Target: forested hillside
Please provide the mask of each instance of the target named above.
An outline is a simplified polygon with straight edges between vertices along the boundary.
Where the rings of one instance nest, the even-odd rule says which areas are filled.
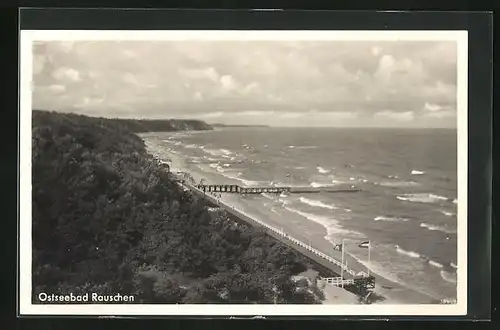
[[[296,252],[258,231],[228,219],[228,215],[221,212],[209,212],[206,202],[179,188],[164,168],[145,152],[143,141],[132,132],[139,132],[141,127],[154,127],[147,124],[132,129],[120,121],[65,114],[34,112],[32,144],[33,244],[33,302],[38,293],[88,293],[136,295],[136,301],[152,303],[291,303],[314,302],[314,297],[306,291],[297,289],[289,277],[305,269],[304,262]]]
[[[81,124],[113,125],[115,127],[120,127],[121,129],[136,133],[151,132],[170,131],[193,130],[211,130],[214,128],[202,121],[198,120],[177,120],[173,119],[159,120],[118,119],[113,119],[89,117],[81,115],[71,114],[65,114],[66,117],[76,120]],[[40,124],[53,121],[53,116],[59,115],[55,112],[51,112],[38,110],[33,110],[33,115],[34,121]]]

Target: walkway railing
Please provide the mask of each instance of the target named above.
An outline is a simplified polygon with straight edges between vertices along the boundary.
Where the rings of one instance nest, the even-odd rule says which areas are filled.
[[[354,284],[354,279],[342,279],[342,277],[332,277],[330,278],[324,278],[321,280],[325,282],[328,284],[335,285],[333,286],[338,286],[349,285]]]

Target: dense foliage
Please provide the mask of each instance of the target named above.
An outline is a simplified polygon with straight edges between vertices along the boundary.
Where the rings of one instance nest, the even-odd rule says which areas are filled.
[[[53,293],[70,293],[131,294],[136,296],[136,301],[155,303],[274,303],[293,303],[314,302],[314,297],[306,290],[297,290],[290,276],[305,269],[304,262],[297,253],[256,229],[237,223],[222,211],[213,212],[208,209],[206,201],[180,189],[165,169],[145,151],[143,141],[123,125],[123,121],[35,111],[33,115],[32,155],[33,233],[33,297],[40,292]]]
[[[80,115],[72,114],[66,114],[67,117],[78,121],[79,124],[102,125],[111,125],[116,128],[135,133],[168,131],[195,130],[212,130],[213,128],[205,122],[197,120],[178,120],[174,119],[162,120],[150,120],[128,119],[118,119],[92,118]],[[50,112],[46,111],[34,110],[33,115],[34,120],[38,125],[49,124],[52,122],[54,116],[58,116],[56,112]]]

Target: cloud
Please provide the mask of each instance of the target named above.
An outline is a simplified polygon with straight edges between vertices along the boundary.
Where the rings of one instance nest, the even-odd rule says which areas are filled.
[[[224,116],[225,114],[225,113],[220,111],[218,112],[211,112],[200,115],[204,118],[218,118]]]
[[[54,78],[57,80],[67,80],[76,82],[81,80],[80,74],[77,70],[70,68],[63,67],[56,70],[53,74]]]
[[[427,103],[426,102],[423,110],[422,115],[423,118],[440,119],[451,119],[456,118],[456,110],[450,106],[437,104]]]
[[[53,44],[57,46],[60,51],[67,53],[71,52],[73,49],[74,44],[75,46],[75,41],[61,41],[56,44]]]
[[[73,107],[80,108],[84,108],[86,107],[99,105],[103,102],[105,98],[98,98],[84,97],[81,101],[81,102],[74,105],[73,106]]]
[[[48,87],[52,92],[59,93],[64,92],[66,89],[64,85],[53,84]]]
[[[188,69],[180,68],[179,71],[184,78],[195,79],[208,79],[214,82],[220,81],[219,80],[219,75],[217,71],[212,67],[206,67],[208,68],[200,69]]]
[[[433,112],[434,111],[438,111],[442,109],[443,109],[443,107],[437,104],[431,104],[426,102],[424,108],[424,110]]]
[[[238,86],[234,78],[230,75],[225,75],[220,78],[221,85],[222,83],[222,88],[226,90],[233,90],[237,89]]]
[[[127,57],[132,58],[136,58],[137,56],[137,55],[134,51],[127,49],[126,48],[123,52],[123,54]]]
[[[378,119],[394,121],[400,121],[404,122],[411,121],[413,120],[415,116],[413,111],[402,112],[388,111],[382,111],[374,114],[374,118]]]
[[[123,80],[126,82],[133,85],[138,85],[138,83],[134,75],[130,73],[126,73],[125,75],[124,73]]]
[[[35,55],[33,58],[33,73],[36,75],[42,72],[45,66],[46,57],[44,56],[39,56]]]
[[[304,113],[296,112],[286,112],[278,114],[280,118],[285,119],[295,119],[300,118],[305,116],[305,114]]]
[[[212,42],[192,41],[127,41],[61,42],[38,42],[34,50],[34,106],[61,110],[85,105],[78,110],[92,115],[169,117],[180,114],[194,118],[205,118],[207,114],[222,113],[220,120],[246,120],[250,117],[263,124],[281,118],[284,122],[311,125],[346,124],[381,125],[386,121],[390,125],[411,125],[420,118],[432,118],[426,113],[439,111],[440,120],[455,124],[451,114],[456,111],[456,43],[449,41],[438,42],[410,41],[389,42],[385,41],[216,41]],[[51,84],[65,86],[64,98],[50,89]],[[260,115],[247,115],[257,110]]]
[[[456,111],[450,110],[445,110],[443,111],[435,111],[428,113],[424,114],[424,117],[435,118],[441,119],[448,118],[456,118]]]
[[[244,95],[245,94],[249,94],[253,92],[259,93],[260,92],[261,92],[259,83],[253,82],[245,86],[242,91]]]
[[[234,113],[234,115],[241,116],[265,116],[274,115],[275,113],[275,111],[242,111],[244,112],[240,112]]]
[[[198,101],[203,101],[203,95],[198,91],[194,93],[193,98]]]
[[[371,48],[371,52],[373,56],[378,56],[382,50],[380,47],[377,47],[375,46]]]

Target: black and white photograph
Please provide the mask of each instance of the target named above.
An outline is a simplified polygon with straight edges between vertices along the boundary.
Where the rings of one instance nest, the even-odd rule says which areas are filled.
[[[227,315],[428,315],[465,315],[467,311],[467,31],[23,31],[21,36],[20,287],[21,310],[32,314]]]

